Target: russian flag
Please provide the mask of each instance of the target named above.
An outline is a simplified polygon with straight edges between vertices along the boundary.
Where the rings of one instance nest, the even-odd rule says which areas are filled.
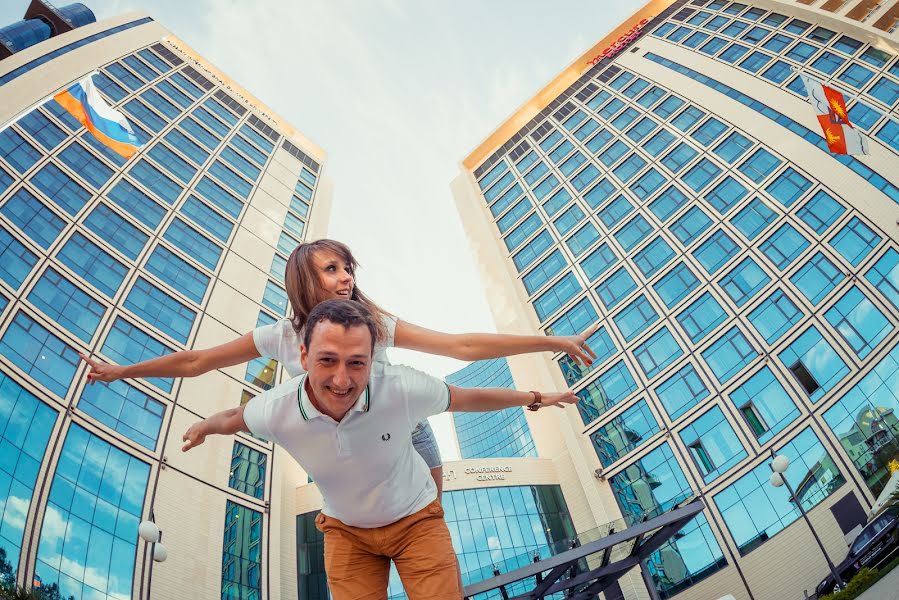
[[[58,102],[93,134],[98,140],[123,157],[130,159],[141,147],[132,127],[120,112],[108,105],[94,86],[90,74],[65,90],[55,95],[54,99]]]

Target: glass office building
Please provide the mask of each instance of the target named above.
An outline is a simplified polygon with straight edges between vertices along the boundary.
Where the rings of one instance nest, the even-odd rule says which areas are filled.
[[[523,410],[519,408],[511,408],[500,411],[483,413],[453,413],[453,419],[461,457],[465,459],[474,458],[489,458],[536,457],[536,449]],[[514,383],[505,357],[497,359],[477,361],[446,377],[445,381],[449,384],[460,387],[505,387],[514,389]]]
[[[184,582],[191,581],[191,597],[242,599],[296,597],[295,587],[285,592],[267,573],[295,569],[292,558],[280,558],[282,520],[292,525],[295,515],[281,502],[281,485],[295,488],[301,479],[269,444],[245,435],[218,440],[189,454],[180,453],[181,433],[198,418],[246,401],[278,380],[274,367],[263,360],[210,373],[199,379],[148,378],[89,386],[79,353],[110,363],[131,363],[178,351],[217,345],[284,316],[287,309],[283,279],[286,256],[305,237],[325,233],[330,199],[321,188],[323,152],[235,82],[227,78],[150,17],[135,13],[98,22],[79,18],[80,9],[68,15],[81,26],[22,47],[0,62],[0,256],[0,584],[39,587],[47,598],[103,599],[150,598],[184,598]],[[128,161],[103,146],[55,101],[34,105],[95,69],[94,82],[107,101],[128,116],[144,148]],[[137,538],[138,522],[152,518],[162,530],[170,561],[152,566],[149,546]]]
[[[563,485],[563,492],[590,494],[608,513],[591,508],[594,519],[623,517],[632,523],[698,495],[708,508],[643,566],[659,597],[706,598],[732,593],[737,598],[800,597],[826,574],[826,564],[784,490],[769,485],[771,451],[788,455],[792,464],[787,474],[836,563],[846,555],[846,540],[881,491],[899,451],[899,228],[899,38],[895,35],[896,6],[877,12],[877,2],[742,2],[697,0],[651,2],[560,74],[463,160],[463,173],[452,183],[457,205],[480,264],[500,332],[572,335],[597,322],[600,326],[589,342],[599,358],[587,369],[562,356],[512,367],[517,380],[529,388],[572,386],[582,400],[561,419],[531,420],[539,457],[569,453],[582,458],[580,484]],[[802,71],[845,93],[853,125],[864,132],[872,148],[869,157],[830,154],[798,74]],[[549,430],[562,432],[548,444]]]

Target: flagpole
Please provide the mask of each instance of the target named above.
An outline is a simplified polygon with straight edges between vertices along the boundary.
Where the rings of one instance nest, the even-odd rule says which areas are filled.
[[[32,104],[22,111],[18,113],[11,119],[5,122],[0,128],[0,133],[2,133],[35,109],[41,106],[50,100],[54,98],[57,94],[71,86],[73,84],[87,77],[100,73],[96,69],[71,81],[40,100]]]
[[[858,103],[863,103],[865,107],[899,124],[899,119],[888,112],[885,112],[872,106],[857,95],[845,92],[841,89],[837,89],[843,96]],[[799,68],[791,66],[791,70],[795,73],[805,77],[822,85],[834,88],[835,84],[824,82],[812,75],[811,75]]]

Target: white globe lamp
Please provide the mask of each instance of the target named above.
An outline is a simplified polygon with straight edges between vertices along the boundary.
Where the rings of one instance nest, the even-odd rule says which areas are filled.
[[[776,456],[773,460],[771,465],[774,472],[781,474],[785,473],[789,466],[790,462],[788,457],[782,454]]]
[[[155,543],[153,551],[153,560],[156,562],[164,562],[167,558],[168,552],[166,547],[161,543]]]
[[[159,541],[160,537],[160,531],[157,525],[151,521],[144,521],[139,524],[138,532],[140,538],[149,543],[155,543]]]
[[[778,488],[784,485],[784,481],[783,476],[779,473],[775,472],[771,473],[770,482],[773,487]]]

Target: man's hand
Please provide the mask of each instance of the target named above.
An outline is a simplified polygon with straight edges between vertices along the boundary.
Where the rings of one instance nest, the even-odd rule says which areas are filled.
[[[87,374],[88,383],[92,385],[97,381],[108,382],[117,380],[122,378],[123,369],[121,366],[108,364],[92,359],[81,353],[79,353],[80,358],[89,365],[90,370]]]
[[[596,357],[596,355],[585,341],[598,329],[599,323],[593,325],[578,335],[574,336],[557,336],[553,338],[558,341],[558,346],[557,351],[565,352],[577,365],[590,366]]]
[[[202,444],[208,434],[206,426],[206,421],[204,420],[196,423],[190,426],[183,436],[182,440],[186,442],[182,448],[182,452],[186,452],[191,449]]]
[[[570,390],[558,393],[551,393],[541,394],[541,408],[548,406],[555,406],[559,408],[564,408],[564,405],[577,403],[580,399]]]

